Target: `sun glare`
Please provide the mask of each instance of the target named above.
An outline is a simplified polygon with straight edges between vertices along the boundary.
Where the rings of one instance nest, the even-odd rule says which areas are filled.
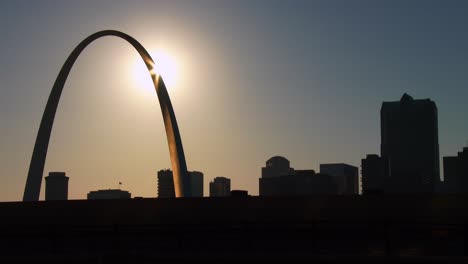
[[[153,74],[161,75],[168,90],[173,89],[177,81],[178,68],[174,60],[168,53],[160,51],[150,52],[150,54],[153,59],[155,63],[149,73],[147,67],[143,61],[139,56],[134,69],[134,75],[137,81],[137,85],[142,87],[145,90],[154,92],[154,87],[150,75],[155,75]]]

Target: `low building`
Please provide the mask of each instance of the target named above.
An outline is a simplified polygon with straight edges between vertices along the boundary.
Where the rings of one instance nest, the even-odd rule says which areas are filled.
[[[314,170],[296,170],[290,167],[290,162],[286,158],[279,156],[275,156],[266,161],[266,167],[262,167],[262,175],[259,181],[259,192],[260,196],[296,196],[319,195],[337,195],[337,185],[332,176],[327,174],[316,174]]]
[[[468,194],[468,147],[464,147],[462,152],[458,152],[458,156],[444,157],[443,159],[444,179],[443,184],[442,182],[443,187],[441,192],[445,193],[456,194]]]
[[[317,174],[312,170],[302,170],[297,173],[269,178],[260,178],[260,196],[297,196],[320,195],[335,195],[337,192],[337,185],[331,176],[326,174]]]
[[[167,169],[158,171],[157,175],[158,179],[158,190],[157,190],[159,198],[175,198],[175,192],[173,174],[172,170]],[[190,187],[190,197],[203,197],[204,190],[203,185],[203,173],[198,171],[188,171],[188,175]]]
[[[359,194],[359,172],[357,167],[348,164],[340,163],[334,163],[332,164],[320,164],[320,173],[325,174],[331,175],[335,181],[338,189],[337,192],[338,195],[355,195]]]
[[[238,197],[250,197],[250,195],[249,195],[247,190],[232,190],[230,194],[230,196],[235,198]]]
[[[362,194],[383,194],[385,191],[385,182],[388,181],[389,176],[388,173],[388,162],[386,158],[380,157],[375,154],[370,154],[366,156],[366,158],[361,160],[362,184]]]
[[[223,197],[230,196],[231,194],[231,181],[229,178],[221,177],[215,177],[213,181],[209,183],[210,193],[210,197]]]
[[[55,200],[68,200],[68,187],[69,177],[66,176],[65,172],[49,172],[49,174],[45,179],[45,199],[46,201]]]
[[[108,190],[104,190],[92,191],[88,193],[87,198],[89,200],[94,200],[115,199],[131,199],[131,193],[127,191],[118,189],[106,189]]]

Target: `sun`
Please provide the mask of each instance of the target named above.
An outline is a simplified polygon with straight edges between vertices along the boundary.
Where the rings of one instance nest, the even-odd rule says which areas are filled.
[[[139,57],[136,61],[134,68],[134,75],[138,86],[143,88],[145,90],[154,92],[155,90],[151,79],[150,74],[157,74],[161,75],[163,80],[166,85],[167,89],[173,89],[177,82],[177,77],[179,70],[175,59],[168,53],[160,50],[158,51],[150,52],[150,54],[153,59],[155,63],[153,69],[151,69],[149,73],[144,61]]]

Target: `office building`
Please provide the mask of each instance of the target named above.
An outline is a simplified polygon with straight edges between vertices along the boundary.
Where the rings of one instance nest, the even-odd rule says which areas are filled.
[[[202,172],[196,171],[189,171],[188,173],[190,184],[191,193],[191,197],[203,197],[204,191],[203,176],[204,176]]]
[[[440,182],[437,108],[435,103],[429,99],[415,100],[410,96],[404,93],[400,101],[392,102],[383,102],[381,110],[381,156],[388,159],[389,169],[389,178],[386,184],[385,193],[434,193],[436,185]]]
[[[210,197],[223,197],[230,196],[231,194],[231,181],[229,178],[221,177],[215,177],[213,181],[209,183],[210,193]]]
[[[279,156],[275,156],[271,158],[266,162],[266,167],[262,167],[262,178],[267,178],[281,176],[290,174],[294,169],[290,167],[290,162],[286,158]]]
[[[459,194],[468,194],[468,147],[464,147],[461,153],[459,151],[457,156],[448,157],[444,157],[443,160],[444,180],[443,184],[444,188],[444,193]]]
[[[174,198],[175,196],[175,191],[173,178],[172,171],[170,170],[161,170],[157,172],[158,182],[158,197],[161,198]]]
[[[359,173],[358,168],[347,164],[341,163],[335,163],[333,164],[320,164],[320,174],[326,174],[331,175],[336,183],[338,188],[337,193],[339,195],[355,195],[359,194]]]
[[[65,172],[50,172],[48,176],[45,177],[45,199],[46,201],[55,200],[68,200],[68,187],[69,177],[66,176]]]
[[[172,170],[167,169],[158,171],[158,198],[175,198],[175,194],[174,183],[173,177]],[[203,173],[198,171],[189,171],[188,173],[190,193],[190,197],[203,197],[204,188],[203,187]]]
[[[337,194],[337,185],[331,175],[323,174],[316,174],[314,170],[295,170],[290,167],[290,163],[285,157],[276,156],[269,159],[266,163],[266,167],[262,167],[262,176],[259,180],[259,192],[260,196],[302,196],[324,194],[330,195]]]
[[[296,175],[294,174],[260,179],[260,196],[298,196],[321,195],[337,195],[337,185],[331,175],[310,173],[312,174],[300,174]]]
[[[384,194],[385,182],[388,178],[388,163],[386,159],[381,157],[375,154],[368,154],[365,159],[361,159],[362,181],[362,194]]]

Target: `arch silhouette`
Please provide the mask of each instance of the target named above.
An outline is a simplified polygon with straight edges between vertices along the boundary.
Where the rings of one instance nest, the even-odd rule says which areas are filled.
[[[60,98],[64,85],[73,65],[80,54],[90,43],[99,38],[106,36],[115,36],[124,39],[134,47],[145,62],[154,84],[162,112],[167,138],[173,173],[175,191],[176,197],[190,196],[188,185],[187,172],[187,168],[181,139],[176,119],[167,89],[161,76],[153,71],[155,63],[144,47],[136,40],[132,37],[122,32],[113,30],[105,30],[94,33],[85,39],[74,49],[65,62],[61,69],[53,86],[44,111],[36,139],[25,187],[23,201],[38,201],[41,187],[45,162],[51,133],[56,112]]]

